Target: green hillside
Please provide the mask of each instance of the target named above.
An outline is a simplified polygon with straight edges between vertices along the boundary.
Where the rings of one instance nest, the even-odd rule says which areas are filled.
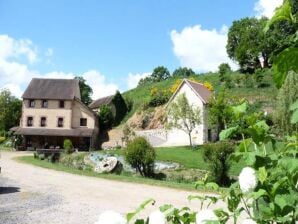
[[[226,89],[229,97],[234,98],[245,98],[252,102],[257,102],[263,107],[270,107],[274,106],[274,100],[277,93],[277,89],[273,83],[272,76],[270,70],[268,70],[263,74],[264,76],[262,83],[265,85],[261,88],[257,88],[258,83],[255,79],[255,74],[244,75],[237,72],[234,72],[230,75],[231,79],[231,87]],[[151,98],[150,91],[154,88],[165,90],[169,90],[174,83],[175,83],[177,79],[182,79],[182,77],[172,77],[168,79],[160,82],[150,83],[140,86],[136,88],[123,93],[123,96],[133,102],[133,107],[124,120],[125,121],[132,116],[135,112],[143,109],[143,105],[148,104]],[[189,77],[204,82],[206,81],[212,83],[215,92],[222,88],[225,88],[225,84],[220,82],[218,73],[206,73],[202,74],[199,74]]]

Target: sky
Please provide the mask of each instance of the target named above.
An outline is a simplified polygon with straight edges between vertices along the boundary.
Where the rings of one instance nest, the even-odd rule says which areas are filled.
[[[223,62],[229,63],[233,68],[237,68],[236,64],[228,58],[225,48],[227,40],[227,32],[233,21],[246,17],[259,17],[264,16],[271,17],[276,7],[282,4],[282,0],[149,0],[90,0],[86,1],[64,0],[41,1],[37,0],[0,0],[0,89],[9,89],[13,95],[20,97],[30,81],[33,77],[48,78],[72,78],[76,76],[82,76],[93,89],[93,99],[113,94],[116,90],[125,91],[135,87],[140,79],[149,75],[155,67],[162,65],[168,68],[172,72],[179,67],[188,67],[197,72],[217,71],[218,65]]]

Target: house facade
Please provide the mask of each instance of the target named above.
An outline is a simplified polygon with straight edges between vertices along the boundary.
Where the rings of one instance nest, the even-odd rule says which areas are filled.
[[[167,105],[167,107],[178,98],[181,94],[185,94],[186,97],[190,105],[194,107],[199,109],[201,114],[201,124],[197,125],[191,134],[192,143],[195,145],[201,145],[207,142],[211,137],[211,132],[208,128],[208,120],[207,105],[209,100],[211,96],[211,91],[206,88],[203,84],[196,82],[190,80],[184,79],[170,99]],[[189,145],[189,138],[188,133],[182,130],[176,129],[175,128],[167,131],[167,139],[164,145],[173,146],[185,145]]]
[[[23,95],[22,116],[20,122],[20,126],[13,129],[16,135],[23,135],[23,147],[35,149],[36,148],[62,148],[65,139],[70,139],[72,142],[75,148],[82,149],[96,148],[98,136],[98,120],[96,115],[94,112],[81,102],[79,84],[78,80],[70,79],[37,79],[33,78]]]

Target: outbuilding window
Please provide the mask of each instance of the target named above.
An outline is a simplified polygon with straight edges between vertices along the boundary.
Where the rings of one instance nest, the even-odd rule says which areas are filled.
[[[87,126],[87,118],[80,118],[80,126]]]
[[[59,108],[64,108],[65,106],[65,104],[63,100],[60,100],[59,103]]]

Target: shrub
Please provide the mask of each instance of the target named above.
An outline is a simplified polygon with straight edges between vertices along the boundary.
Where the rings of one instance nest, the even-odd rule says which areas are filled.
[[[154,172],[153,170],[154,166],[154,163],[156,156],[154,148],[149,144],[145,138],[141,137],[138,137],[128,143],[127,148],[125,153],[126,161],[134,168],[143,176],[152,176]]]
[[[149,102],[149,106],[152,107],[154,107],[162,105],[168,102],[169,99],[171,95],[170,91],[158,89],[156,87],[151,90],[151,98]]]
[[[111,128],[113,124],[114,120],[114,116],[111,107],[108,105],[102,105],[101,107],[100,105],[99,114],[98,112],[100,128],[101,130],[105,130]]]
[[[1,144],[7,139],[5,137],[0,137],[0,144]]]
[[[73,149],[73,145],[70,139],[65,139],[63,145],[63,147],[65,151],[65,153],[70,154],[71,153]]]
[[[228,172],[230,167],[228,161],[230,156],[234,151],[234,146],[232,143],[226,142],[216,142],[218,143],[207,144],[205,145],[204,150],[204,161],[209,162],[211,170],[212,176],[213,177],[215,182],[223,186],[227,186],[230,182],[228,175]]]

